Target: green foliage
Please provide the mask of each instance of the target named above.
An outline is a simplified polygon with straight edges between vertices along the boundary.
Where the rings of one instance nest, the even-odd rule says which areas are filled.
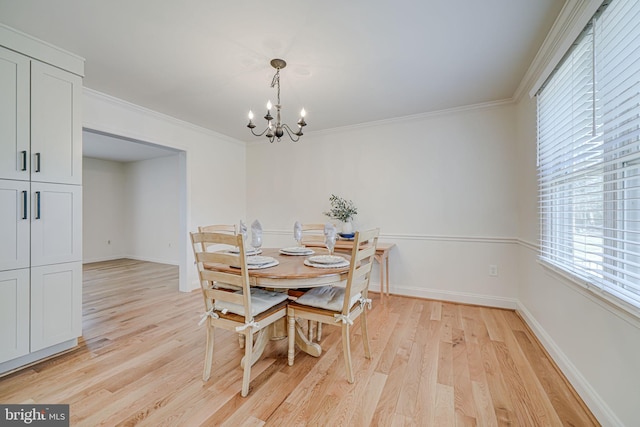
[[[331,209],[327,212],[323,213],[330,218],[338,220],[342,222],[347,222],[352,220],[357,213],[357,209],[354,204],[351,200],[346,200],[333,194],[330,197]]]

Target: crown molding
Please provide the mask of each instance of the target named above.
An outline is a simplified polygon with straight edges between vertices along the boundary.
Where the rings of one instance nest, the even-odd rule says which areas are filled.
[[[495,108],[507,105],[514,104],[514,99],[505,99],[480,103],[463,106],[404,116],[344,126],[321,130],[305,133],[305,135],[318,136],[361,130],[374,127],[420,121],[426,119],[454,114],[478,110]],[[248,145],[254,145],[254,143],[248,143]]]
[[[520,100],[524,93],[529,92],[529,96],[533,97],[551,74],[597,10],[602,4],[604,0],[567,0],[556,20],[516,91],[513,98],[516,102]]]
[[[84,67],[85,59],[77,55],[15,29],[6,25],[0,23],[0,45],[9,49],[64,70],[75,74],[84,77]]]

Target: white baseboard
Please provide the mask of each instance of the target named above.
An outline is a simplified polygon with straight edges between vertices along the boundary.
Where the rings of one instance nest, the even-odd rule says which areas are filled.
[[[107,256],[105,257],[101,257],[86,259],[88,258],[83,258],[82,263],[85,264],[100,262],[110,261],[127,258],[126,256]]]
[[[559,347],[529,311],[518,300],[517,310],[559,368],[594,415],[603,426],[623,426],[623,424],[617,417],[607,404],[602,400],[598,394],[566,355],[561,351]]]
[[[457,292],[420,288],[392,286],[392,293],[405,296],[410,296],[431,299],[486,306],[501,308],[515,309],[519,306],[517,299],[476,294]],[[371,288],[376,290],[376,285],[372,284]]]

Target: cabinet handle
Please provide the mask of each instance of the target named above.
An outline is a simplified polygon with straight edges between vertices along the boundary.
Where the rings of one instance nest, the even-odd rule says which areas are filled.
[[[27,169],[27,151],[21,151],[22,161],[22,166],[21,170],[24,171],[28,170]]]
[[[36,153],[35,155],[36,161],[36,165],[35,172],[40,172],[41,170],[41,158],[40,153]]]
[[[22,219],[24,220],[28,219],[27,207],[28,199],[28,192],[26,191],[22,191],[23,199],[23,214]]]
[[[36,197],[36,214],[35,219],[41,219],[41,196],[40,191],[36,191],[35,193]]]

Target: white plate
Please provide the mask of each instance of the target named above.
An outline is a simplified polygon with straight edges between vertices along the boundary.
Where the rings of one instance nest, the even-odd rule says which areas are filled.
[[[314,263],[306,259],[304,262],[304,264],[311,267],[322,268],[340,268],[347,267],[350,265],[348,261],[344,260],[343,262],[331,264],[326,264]]]
[[[337,264],[345,262],[347,262],[345,258],[340,256],[332,255],[320,255],[316,256],[312,256],[307,259],[312,263],[317,264]]]
[[[247,264],[247,268],[251,270],[256,269],[263,269],[268,268],[279,265],[279,261],[274,259],[272,259],[274,260],[266,264],[252,265]]]
[[[262,250],[260,249],[256,249],[253,248],[249,249],[245,249],[245,255],[247,256],[251,256],[256,255],[262,253]],[[237,248],[232,248],[234,249],[230,249],[227,251],[231,253],[238,254],[239,253],[239,249]]]
[[[273,257],[254,255],[256,256],[249,256],[246,258],[247,264],[253,266],[258,265],[262,265],[270,263],[271,263],[276,260]]]
[[[286,255],[312,255],[315,253],[312,249],[304,247],[301,247],[297,246],[299,247],[294,247],[282,248],[279,252]]]

